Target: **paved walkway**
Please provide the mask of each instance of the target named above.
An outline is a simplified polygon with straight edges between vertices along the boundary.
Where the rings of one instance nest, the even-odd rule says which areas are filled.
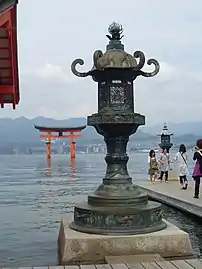
[[[193,259],[189,260],[183,260],[163,261],[145,262],[130,264],[125,263],[121,264],[106,264],[92,265],[64,266],[57,266],[37,267],[26,267],[14,268],[17,269],[202,269],[202,260],[198,259]]]
[[[139,181],[133,182],[137,185],[143,190],[147,192],[149,197],[158,201],[169,205],[179,209],[190,213],[199,217],[202,217],[202,192],[199,199],[195,199],[193,198],[194,190],[194,181],[190,179],[189,185],[187,190],[181,190],[181,187],[178,181],[171,181],[167,183],[163,182],[156,182],[152,183],[149,181]]]

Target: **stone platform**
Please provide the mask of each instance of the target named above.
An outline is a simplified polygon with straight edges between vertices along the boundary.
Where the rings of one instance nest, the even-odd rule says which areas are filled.
[[[153,183],[145,181],[141,180],[143,181],[136,181],[136,185],[142,190],[140,191],[146,192],[150,198],[164,204],[166,204],[172,207],[176,208],[180,210],[188,213],[194,216],[196,216],[200,218],[202,217],[202,195],[200,195],[199,199],[195,199],[193,198],[194,192],[194,187],[195,183],[194,180],[189,180],[188,183],[188,189],[186,190],[181,190],[181,186],[180,186],[179,182],[176,182],[172,181],[172,182],[168,181],[168,183],[162,182],[155,182]]]
[[[163,230],[156,232],[138,235],[129,235],[113,236],[88,234],[75,231],[69,228],[70,223],[66,220],[62,219],[59,233],[58,242],[59,263],[63,265],[74,265],[79,263],[84,264],[88,264],[105,263],[105,256],[132,255],[159,253],[163,257],[189,256],[193,254],[191,243],[188,234],[170,223],[167,221],[167,228]]]

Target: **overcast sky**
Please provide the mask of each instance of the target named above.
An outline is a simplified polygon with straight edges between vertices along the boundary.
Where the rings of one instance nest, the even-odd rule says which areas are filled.
[[[122,24],[124,29],[123,42],[128,53],[132,53],[136,50],[142,50],[147,58],[154,57],[160,62],[161,68],[160,73],[154,78],[139,77],[135,83],[135,109],[137,113],[145,114],[148,124],[167,121],[178,121],[201,120],[202,106],[202,20],[201,12],[202,8],[202,0],[177,0],[171,0],[167,1],[157,0],[134,1],[130,0],[119,1],[112,0],[108,1],[82,0],[75,1],[65,0],[20,0],[18,7],[18,31],[20,78],[20,86],[21,100],[15,112],[9,106],[5,109],[1,109],[1,117],[14,117],[23,116],[28,117],[43,116],[59,119],[84,116],[97,112],[97,87],[90,77],[86,78],[79,78],[71,74],[70,67],[72,61],[79,57],[84,59],[85,63],[79,70],[88,71],[92,66],[92,55],[95,49],[104,49],[108,41],[106,37],[108,25],[115,20]]]

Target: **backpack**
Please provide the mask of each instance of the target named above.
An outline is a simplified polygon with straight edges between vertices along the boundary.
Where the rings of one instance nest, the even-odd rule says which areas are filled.
[[[150,157],[150,168],[156,170],[158,169],[158,166],[156,158],[155,159],[151,159]]]

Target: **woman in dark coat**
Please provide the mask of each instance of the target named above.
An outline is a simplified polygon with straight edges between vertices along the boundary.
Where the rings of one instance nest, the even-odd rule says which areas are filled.
[[[197,140],[194,154],[193,159],[195,162],[196,160],[193,173],[193,178],[195,181],[195,189],[194,198],[198,199],[199,197],[200,183],[202,175],[202,139],[198,139],[200,140]]]

